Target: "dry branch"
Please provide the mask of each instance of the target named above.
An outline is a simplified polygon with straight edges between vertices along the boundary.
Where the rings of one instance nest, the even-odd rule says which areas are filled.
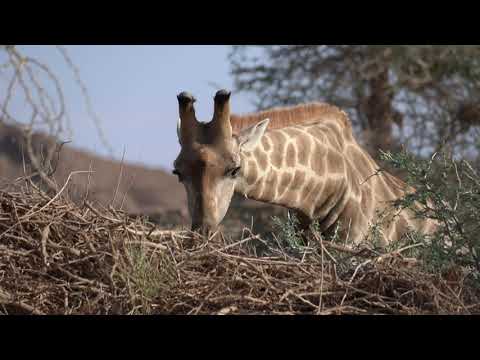
[[[170,314],[463,314],[480,313],[480,295],[478,290],[468,285],[460,269],[453,269],[446,274],[428,274],[416,263],[407,263],[403,254],[409,247],[381,255],[322,241],[318,250],[313,249],[298,259],[249,231],[244,239],[229,240],[220,236],[205,239],[186,230],[162,230],[140,218],[132,218],[112,208],[100,210],[87,202],[86,208],[71,203],[61,192],[50,196],[33,187],[19,186],[11,191],[0,191],[0,313],[61,314],[124,314],[147,313]],[[272,248],[264,256],[256,256],[253,248],[259,242]],[[358,261],[350,266],[345,263],[353,259]]]

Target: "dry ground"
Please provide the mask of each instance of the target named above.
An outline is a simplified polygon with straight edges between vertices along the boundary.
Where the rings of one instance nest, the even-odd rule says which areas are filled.
[[[0,192],[0,313],[5,314],[465,314],[480,313],[480,292],[467,284],[460,268],[452,268],[442,274],[427,273],[415,260],[404,256],[404,249],[382,254],[367,248],[354,249],[320,240],[296,254],[270,238],[260,236],[248,229],[234,236],[225,232],[209,239],[201,238],[182,229],[160,230],[144,218],[130,216],[111,207],[97,207],[87,202],[74,204],[62,192],[49,197],[30,182],[21,181],[15,186]]]

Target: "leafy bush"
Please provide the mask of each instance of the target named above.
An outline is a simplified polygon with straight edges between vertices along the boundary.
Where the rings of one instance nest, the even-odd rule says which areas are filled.
[[[425,241],[425,246],[419,248],[417,255],[431,271],[443,271],[454,266],[461,266],[478,280],[480,273],[480,241],[479,237],[480,225],[480,175],[466,160],[456,161],[446,153],[436,154],[431,159],[419,159],[405,152],[394,154],[388,152],[382,154],[382,159],[396,169],[403,170],[407,172],[406,183],[416,188],[415,192],[407,195],[394,204],[399,208],[410,208],[418,218],[427,218],[436,220],[439,226],[437,231],[434,235],[427,238],[419,234],[413,234],[408,238],[412,241]],[[416,201],[421,207],[413,206]]]
[[[272,217],[273,224],[277,239],[282,247],[292,251],[294,253],[298,253],[302,252],[307,244],[305,244],[303,236],[303,231],[299,231],[298,227],[299,223],[298,219],[295,215],[288,212],[287,219],[283,220],[282,218],[276,216]]]
[[[408,208],[413,211],[415,217],[421,219],[433,219],[438,225],[437,231],[431,236],[412,231],[399,241],[382,250],[375,245],[377,227],[373,226],[368,237],[370,250],[375,253],[388,253],[400,248],[410,247],[407,251],[402,252],[403,255],[417,258],[428,273],[445,273],[454,268],[461,268],[466,278],[473,279],[476,286],[480,286],[480,179],[478,172],[465,160],[456,161],[446,154],[437,154],[429,159],[417,158],[406,152],[395,153],[382,153],[382,160],[395,170],[405,172],[405,182],[417,190],[392,203],[397,210]],[[274,216],[275,235],[280,245],[292,255],[301,256],[309,249],[316,250],[314,244],[305,244],[303,232],[298,230],[298,219],[290,213],[286,220]],[[320,233],[314,223],[311,228],[313,232]],[[336,237],[325,239],[335,242]]]

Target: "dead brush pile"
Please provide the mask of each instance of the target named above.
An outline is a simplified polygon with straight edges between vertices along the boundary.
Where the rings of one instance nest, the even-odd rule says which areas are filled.
[[[75,205],[60,194],[52,198],[30,185],[15,190],[0,192],[0,313],[5,314],[461,314],[480,313],[479,290],[467,284],[461,269],[453,268],[445,273],[432,274],[424,271],[414,260],[402,257],[403,249],[380,255],[369,249],[354,250],[320,240],[316,248],[306,248],[301,256],[294,256],[279,245],[268,242],[247,231],[242,240],[232,241],[220,236],[205,240],[186,231],[152,231],[153,225],[141,218],[134,219],[112,208],[99,210],[87,203],[82,206]],[[255,255],[260,245],[264,247],[263,255]]]

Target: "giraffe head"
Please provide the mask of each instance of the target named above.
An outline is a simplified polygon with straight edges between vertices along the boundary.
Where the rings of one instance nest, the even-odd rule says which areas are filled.
[[[233,135],[230,120],[230,92],[223,90],[219,90],[214,97],[214,114],[210,123],[202,123],[197,121],[194,108],[195,97],[186,92],[180,93],[177,97],[179,105],[179,119],[177,127],[177,135],[182,149],[174,162],[174,168],[173,172],[185,186],[192,223],[192,230],[206,232],[215,230],[226,214],[232,198],[236,184],[241,178],[241,159],[240,155],[242,151],[250,151],[260,142],[261,138],[267,127],[269,120],[266,119],[242,131],[238,135]]]

